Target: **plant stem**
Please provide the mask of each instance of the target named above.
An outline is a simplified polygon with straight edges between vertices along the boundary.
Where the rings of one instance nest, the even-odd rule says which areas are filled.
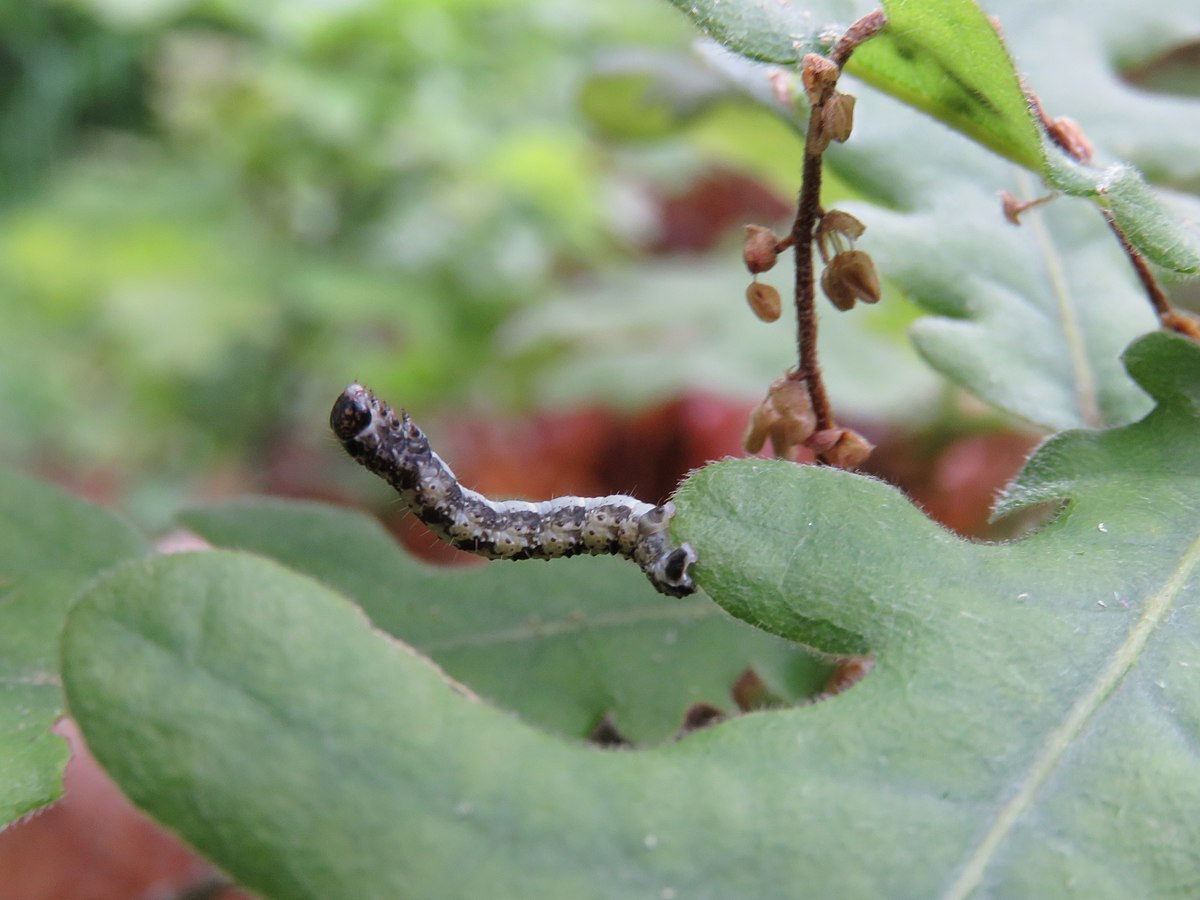
[[[854,50],[863,43],[878,34],[887,23],[886,15],[882,9],[877,9],[865,15],[850,26],[834,47],[829,57],[836,63],[839,68],[843,68]]]
[[[821,105],[816,105],[811,109],[797,212],[791,233],[795,262],[795,305],[797,320],[798,380],[804,380],[816,419],[816,430],[824,430],[834,426],[832,411],[824,386],[817,354],[817,321],[816,317],[813,243],[815,229],[820,210],[820,191],[822,176],[822,154],[810,152],[820,127]]]
[[[1161,286],[1151,271],[1144,257],[1132,244],[1112,215],[1106,210],[1102,214],[1127,255],[1163,327],[1185,335],[1194,339],[1200,340],[1200,324],[1193,319],[1179,313],[1172,307]]]
[[[1200,340],[1200,322],[1174,309],[1143,255],[1131,242],[1108,210],[1102,210],[1102,215],[1119,242],[1131,263],[1163,328]],[[1068,155],[1085,165],[1091,161],[1092,151],[1090,142],[1076,124],[1066,119],[1054,119],[1048,115],[1035,92],[1025,85],[1024,90],[1034,112],[1051,140]]]

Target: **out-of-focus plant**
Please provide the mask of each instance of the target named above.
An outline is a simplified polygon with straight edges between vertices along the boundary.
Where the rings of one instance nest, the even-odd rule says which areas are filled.
[[[169,480],[261,448],[326,405],[329,387],[357,375],[402,392],[416,406],[458,396],[489,367],[494,329],[514,311],[534,302],[563,274],[624,253],[630,221],[611,201],[614,164],[577,113],[578,87],[598,44],[679,39],[686,24],[655,4],[619,3],[595,8],[551,0],[509,7],[479,0],[457,2],[257,5],[77,0],[4,13],[0,60],[14,75],[0,96],[1,154],[8,177],[0,185],[0,455],[83,477],[148,469]]]

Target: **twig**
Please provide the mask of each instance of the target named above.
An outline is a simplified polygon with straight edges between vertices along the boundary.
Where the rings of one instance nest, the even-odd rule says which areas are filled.
[[[830,57],[840,68],[844,68],[853,51],[862,44],[879,33],[887,23],[886,16],[882,9],[877,9],[865,15],[849,27],[831,51]]]
[[[817,432],[833,428],[835,423],[818,360],[813,247],[816,227],[823,213],[820,203],[823,152],[830,142],[823,120],[826,102],[835,96],[838,75],[856,48],[879,33],[887,23],[883,10],[875,10],[855,22],[838,41],[827,60],[814,56],[805,58],[805,84],[811,106],[806,139],[804,161],[796,215],[790,235],[778,245],[780,250],[789,243],[794,244],[798,366],[792,378],[805,384],[816,420]]]
[[[1200,340],[1200,322],[1189,316],[1174,309],[1142,253],[1134,246],[1109,210],[1101,209],[1102,215],[1126,254],[1163,328]],[[1082,163],[1091,163],[1093,146],[1076,122],[1066,118],[1051,118],[1045,110],[1036,93],[1025,84],[1024,90],[1030,105],[1050,139],[1068,155]]]
[[[820,126],[821,105],[814,105],[811,110],[797,211],[791,234],[795,261],[795,305],[797,320],[798,369],[794,377],[805,382],[816,419],[816,430],[832,429],[834,421],[817,356],[817,323],[815,303],[814,257],[813,253],[814,233],[820,211],[820,191],[822,176],[822,154],[810,150],[815,147]]]

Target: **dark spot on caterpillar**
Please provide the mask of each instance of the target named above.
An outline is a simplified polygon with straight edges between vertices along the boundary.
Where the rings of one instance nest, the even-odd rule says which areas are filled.
[[[331,411],[330,420],[331,427],[337,437],[344,443],[351,440],[371,423],[371,412],[367,405],[358,398],[345,393],[335,403]]]
[[[672,581],[678,581],[682,579],[688,564],[690,561],[685,551],[681,548],[675,550],[668,554],[666,562],[664,566],[664,572],[667,578]]]
[[[388,481],[433,534],[460,549],[494,559],[548,559],[584,553],[621,555],[635,560],[659,592],[682,597],[696,590],[688,570],[697,555],[689,544],[671,545],[667,527],[674,505],[653,506],[623,494],[599,498],[566,497],[535,503],[514,500],[494,501],[461,486],[451,470],[431,448],[425,435],[403,410],[399,415],[363,386],[354,383],[337,399],[330,414],[331,427],[348,453],[364,467]]]

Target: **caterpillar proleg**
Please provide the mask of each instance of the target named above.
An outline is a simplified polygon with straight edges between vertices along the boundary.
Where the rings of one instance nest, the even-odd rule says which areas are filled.
[[[388,481],[412,511],[440,538],[458,548],[492,559],[547,559],[582,554],[618,554],[636,561],[658,591],[671,596],[686,596],[696,589],[688,570],[697,556],[688,542],[675,547],[667,531],[674,504],[655,506],[622,494],[595,498],[564,497],[538,502],[515,500],[496,501],[461,486],[449,466],[432,450],[426,436],[405,411],[396,412],[362,385],[351,384],[336,401],[331,412],[330,425],[348,453],[364,467]]]

